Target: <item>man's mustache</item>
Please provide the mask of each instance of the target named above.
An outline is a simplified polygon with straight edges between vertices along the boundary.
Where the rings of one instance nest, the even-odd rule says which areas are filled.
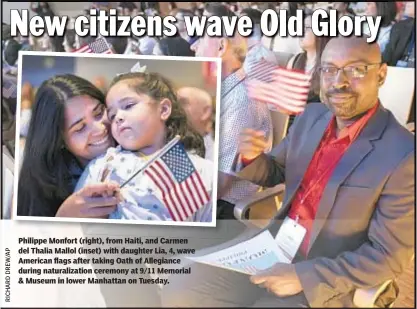
[[[327,92],[327,96],[338,95],[355,96],[355,93],[353,91],[344,89],[334,89]]]

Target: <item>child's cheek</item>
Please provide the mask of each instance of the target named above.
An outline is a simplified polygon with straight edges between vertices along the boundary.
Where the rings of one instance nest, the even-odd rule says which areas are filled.
[[[115,123],[116,122],[112,122],[110,126],[111,126],[111,133],[113,137],[116,137],[117,135],[117,127]]]

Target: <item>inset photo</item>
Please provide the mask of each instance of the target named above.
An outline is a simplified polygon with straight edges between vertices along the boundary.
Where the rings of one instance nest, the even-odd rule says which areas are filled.
[[[109,54],[28,52],[19,53],[17,92],[16,152],[13,208],[14,220],[33,220],[125,223],[194,226],[216,226],[217,164],[219,125],[218,116],[220,92],[220,59],[212,58],[141,56],[132,56]]]

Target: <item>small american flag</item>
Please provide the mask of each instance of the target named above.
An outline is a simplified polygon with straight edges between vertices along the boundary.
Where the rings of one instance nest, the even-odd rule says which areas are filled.
[[[200,176],[185,150],[183,144],[177,142],[162,155],[147,167],[144,173],[149,176],[161,192],[163,197],[163,201],[167,208],[171,216],[174,221],[183,221],[190,217],[210,200],[210,198]]]
[[[266,82],[272,82],[273,80],[273,73],[278,67],[278,66],[272,63],[267,61],[263,59],[257,62],[252,62],[249,66],[248,75],[248,79],[252,79],[261,81]]]
[[[12,98],[16,98],[17,96],[17,81],[15,77],[6,77],[4,74],[3,76],[2,95],[2,97],[7,99]]]
[[[74,51],[76,53],[89,53],[108,54],[113,54],[111,47],[104,37],[98,37],[96,40]]]
[[[261,61],[257,64],[255,64],[251,75],[249,73],[249,79],[247,83],[248,92],[251,99],[268,104],[269,108],[291,114],[297,114],[303,111],[307,101],[309,90],[311,86],[311,78],[309,74],[289,69],[282,68],[271,64],[266,64],[265,61]]]

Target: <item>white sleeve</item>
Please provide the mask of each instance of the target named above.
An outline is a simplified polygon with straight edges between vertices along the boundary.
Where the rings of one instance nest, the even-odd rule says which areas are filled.
[[[212,197],[209,202],[197,211],[193,216],[193,222],[212,222],[213,220],[213,216]]]

